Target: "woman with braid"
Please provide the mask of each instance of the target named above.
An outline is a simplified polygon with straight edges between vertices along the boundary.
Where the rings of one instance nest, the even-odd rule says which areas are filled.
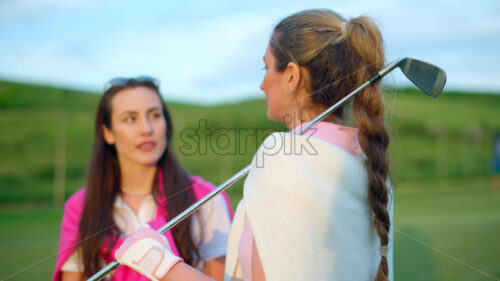
[[[275,133],[267,137],[252,160],[251,169],[244,185],[244,194],[236,212],[229,239],[225,268],[225,280],[392,280],[392,233],[391,229],[392,203],[389,179],[388,132],[384,124],[384,109],[379,82],[362,91],[349,104],[338,109],[322,121],[297,136],[287,133]],[[383,67],[385,59],[381,35],[375,24],[367,17],[359,17],[347,21],[333,11],[325,10],[307,10],[292,15],[279,22],[272,33],[264,58],[266,73],[260,88],[264,91],[270,120],[286,122],[291,132],[295,131],[366,81]],[[116,254],[118,261],[131,267],[153,280],[210,280],[171,253],[165,240],[159,235],[147,229],[142,229],[126,242]],[[346,113],[352,111],[357,128],[344,126]]]

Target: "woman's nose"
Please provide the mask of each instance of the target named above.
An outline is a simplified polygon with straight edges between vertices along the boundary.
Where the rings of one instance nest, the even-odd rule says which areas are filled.
[[[150,121],[146,118],[142,123],[142,133],[144,134],[148,134],[148,135],[152,133],[153,131],[153,127]]]

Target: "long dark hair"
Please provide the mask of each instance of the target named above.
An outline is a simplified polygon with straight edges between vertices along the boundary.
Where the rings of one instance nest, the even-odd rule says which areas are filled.
[[[167,146],[157,165],[162,172],[163,178],[163,193],[158,189],[158,171],[153,184],[153,193],[158,204],[158,208],[164,208],[168,215],[167,220],[171,219],[194,203],[195,199],[188,173],[181,167],[175,155],[171,140],[173,133],[173,128],[170,114],[155,83],[130,79],[125,84],[113,87],[105,92],[99,103],[95,120],[95,137],[92,156],[89,167],[85,203],[79,227],[79,236],[83,266],[83,276],[91,276],[97,272],[103,267],[101,253],[103,246],[108,243],[105,254],[108,258],[111,250],[121,233],[113,220],[113,204],[120,191],[120,185],[121,175],[115,147],[106,143],[103,136],[103,125],[111,130],[111,101],[115,94],[124,89],[142,86],[153,89],[159,96],[167,126],[166,134]],[[191,219],[188,218],[173,228],[173,236],[181,256],[185,262],[194,266],[199,262],[200,258],[198,248],[191,235]],[[175,194],[175,200],[166,200],[164,199]]]
[[[347,21],[335,12],[328,10],[307,10],[292,15],[279,22],[275,28],[270,41],[270,48],[277,61],[276,69],[283,72],[290,61],[308,69],[309,79],[306,84],[310,93],[309,98],[309,104],[319,105],[325,109],[338,101],[384,67],[385,59],[381,34],[371,19],[363,16]],[[374,215],[374,225],[383,247],[387,247],[389,241],[388,234],[391,224],[387,209],[388,199],[388,188],[386,184],[389,177],[389,156],[387,152],[389,141],[388,131],[384,122],[384,109],[379,82],[368,87],[356,96],[353,103],[353,113],[359,129],[358,139],[361,147],[367,158],[365,163],[368,172],[369,188],[368,202]],[[379,281],[388,279],[389,270],[387,260],[384,253],[381,259],[375,280]],[[334,120],[344,118],[344,106],[333,113]]]

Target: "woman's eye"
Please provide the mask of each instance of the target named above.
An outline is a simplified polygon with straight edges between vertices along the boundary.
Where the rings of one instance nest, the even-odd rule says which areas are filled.
[[[132,122],[136,120],[137,119],[133,116],[129,116],[125,118],[124,121],[127,122]]]
[[[152,115],[154,119],[160,119],[162,117],[162,113],[158,112],[157,113],[153,113],[153,115]]]

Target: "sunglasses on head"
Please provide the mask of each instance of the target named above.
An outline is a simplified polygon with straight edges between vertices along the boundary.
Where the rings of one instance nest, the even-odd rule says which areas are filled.
[[[160,81],[155,78],[148,76],[136,76],[138,77],[129,78],[119,77],[113,78],[108,81],[104,84],[104,94],[108,93],[108,92],[114,88],[119,87],[125,87],[129,86],[133,84],[145,84],[150,85],[154,87],[158,90],[159,88],[159,82]]]

